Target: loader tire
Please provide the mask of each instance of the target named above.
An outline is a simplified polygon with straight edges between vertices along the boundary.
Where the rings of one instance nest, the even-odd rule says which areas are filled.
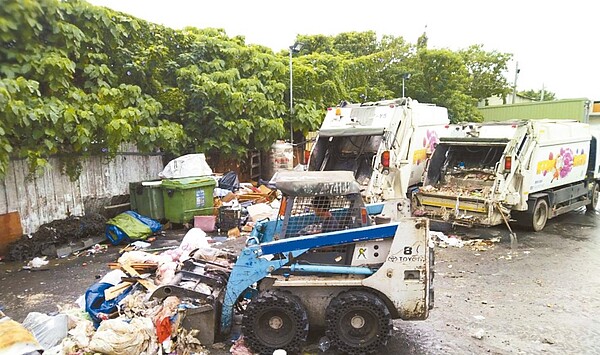
[[[376,352],[386,345],[392,333],[393,326],[390,312],[384,302],[377,296],[369,292],[353,290],[341,293],[331,301],[326,310],[326,335],[331,340],[331,344],[343,353],[348,354],[368,354]]]
[[[586,208],[588,212],[593,212],[600,211],[600,184],[597,182],[595,182],[594,185],[593,191],[592,191],[590,204],[586,205]]]
[[[309,326],[307,312],[297,297],[283,291],[263,291],[248,304],[242,318],[242,332],[247,343],[254,352],[271,355],[276,349],[285,349],[288,354],[295,354],[300,352],[307,338]]]
[[[544,198],[539,198],[536,202],[534,208],[530,217],[531,218],[530,223],[530,227],[533,231],[538,232],[542,230],[545,226],[548,219],[549,211],[548,203]]]

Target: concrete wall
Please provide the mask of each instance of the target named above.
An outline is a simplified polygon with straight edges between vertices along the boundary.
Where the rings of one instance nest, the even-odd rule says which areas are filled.
[[[125,195],[129,193],[129,182],[156,179],[163,168],[162,157],[157,155],[144,155],[136,153],[134,149],[129,149],[129,152],[117,155],[115,159],[110,160],[102,156],[91,157],[84,160],[82,173],[76,181],[71,181],[68,176],[61,174],[58,158],[51,158],[49,167],[45,169],[43,175],[28,180],[28,168],[26,160],[12,160],[9,165],[6,177],[0,181],[0,215],[15,212],[19,213],[24,234],[35,232],[40,225],[56,220],[64,219],[70,215],[81,215],[94,212],[101,212],[104,206],[108,204],[114,196]]]

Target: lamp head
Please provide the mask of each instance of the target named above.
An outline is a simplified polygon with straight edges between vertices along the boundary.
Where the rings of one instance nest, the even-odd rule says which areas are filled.
[[[304,43],[300,42],[296,42],[291,46],[289,48],[291,52],[296,53],[300,52],[304,45]]]

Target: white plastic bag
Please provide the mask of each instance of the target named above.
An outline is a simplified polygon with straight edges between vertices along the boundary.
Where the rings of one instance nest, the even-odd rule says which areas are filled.
[[[122,355],[138,354],[142,355],[149,354],[155,354],[158,349],[154,326],[151,319],[142,317],[132,319],[129,323],[119,318],[104,320],[90,341],[89,348],[92,351],[99,352],[103,354]]]
[[[24,327],[31,331],[41,346],[42,346],[46,349],[52,348],[61,342],[68,334],[68,314],[59,314],[52,316],[37,312],[30,312],[22,323]]]
[[[159,175],[159,177],[164,179],[179,178],[212,175],[212,170],[206,161],[204,154],[188,154],[171,160]]]
[[[185,235],[179,247],[185,251],[191,251],[197,248],[202,247],[208,247],[207,234],[199,228],[191,228]]]

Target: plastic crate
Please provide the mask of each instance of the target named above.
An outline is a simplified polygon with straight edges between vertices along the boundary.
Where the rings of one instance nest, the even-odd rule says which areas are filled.
[[[219,208],[219,217],[218,228],[222,231],[226,231],[240,226],[241,218],[241,209],[234,209],[227,206],[223,206]]]

